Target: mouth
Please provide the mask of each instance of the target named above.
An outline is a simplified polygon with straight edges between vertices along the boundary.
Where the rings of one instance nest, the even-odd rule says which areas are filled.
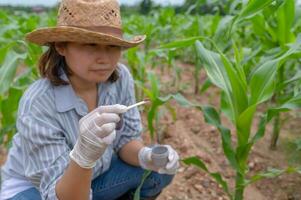
[[[90,72],[96,75],[101,76],[106,76],[110,73],[111,73],[112,70],[110,69],[92,69],[94,70],[90,70]]]
[[[112,70],[110,69],[93,69],[89,71],[96,72],[107,72]]]

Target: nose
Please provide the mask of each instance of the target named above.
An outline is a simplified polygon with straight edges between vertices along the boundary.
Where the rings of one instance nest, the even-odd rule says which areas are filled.
[[[99,57],[99,55],[96,60],[96,63],[99,64],[108,64],[109,63],[108,59],[103,57],[104,56]]]
[[[96,48],[95,53],[97,56],[96,62],[101,64],[104,63],[108,63],[109,61],[109,56],[108,51],[105,46],[100,45]]]

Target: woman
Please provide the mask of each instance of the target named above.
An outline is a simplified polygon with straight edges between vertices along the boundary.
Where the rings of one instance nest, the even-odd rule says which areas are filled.
[[[136,46],[145,40],[145,36],[137,36],[131,40],[125,40],[122,36],[120,10],[117,0],[62,0],[58,16],[58,23],[57,27],[37,29],[26,36],[27,41],[40,45],[48,45],[48,50],[40,57],[39,68],[42,78],[33,83],[24,94],[20,101],[17,120],[18,133],[14,136],[12,148],[10,149],[7,161],[2,169],[2,182],[1,199],[58,199],[62,200],[89,199],[105,200],[122,199],[131,199],[135,190],[139,185],[145,169],[153,171],[141,187],[141,199],[155,199],[165,186],[171,183],[179,165],[179,157],[176,151],[168,144],[168,163],[162,167],[157,167],[153,164],[151,156],[151,148],[143,145],[140,135],[142,130],[140,115],[137,108],[127,111],[125,107],[135,103],[135,97],[132,77],[126,66],[117,62],[121,56],[121,50]]]

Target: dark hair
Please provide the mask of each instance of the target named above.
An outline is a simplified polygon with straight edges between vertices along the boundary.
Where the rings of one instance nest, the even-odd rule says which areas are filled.
[[[48,50],[44,53],[41,56],[39,60],[39,66],[38,64],[40,75],[44,78],[45,78],[49,79],[52,84],[56,86],[63,85],[67,85],[70,83],[60,78],[60,68],[62,68],[66,74],[68,76],[72,75],[72,72],[65,61],[65,60],[64,56],[61,56],[57,51],[54,43],[51,43],[47,46],[49,46]],[[110,82],[114,82],[118,80],[119,76],[118,70],[116,69],[109,78],[108,81]]]

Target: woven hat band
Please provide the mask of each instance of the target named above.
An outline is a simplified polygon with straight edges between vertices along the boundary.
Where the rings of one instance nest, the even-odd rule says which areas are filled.
[[[74,27],[84,29],[95,32],[102,33],[110,35],[112,35],[121,39],[123,39],[123,31],[120,29],[115,27],[105,26],[98,26],[90,27],[92,26],[87,27],[79,26],[72,26]]]

